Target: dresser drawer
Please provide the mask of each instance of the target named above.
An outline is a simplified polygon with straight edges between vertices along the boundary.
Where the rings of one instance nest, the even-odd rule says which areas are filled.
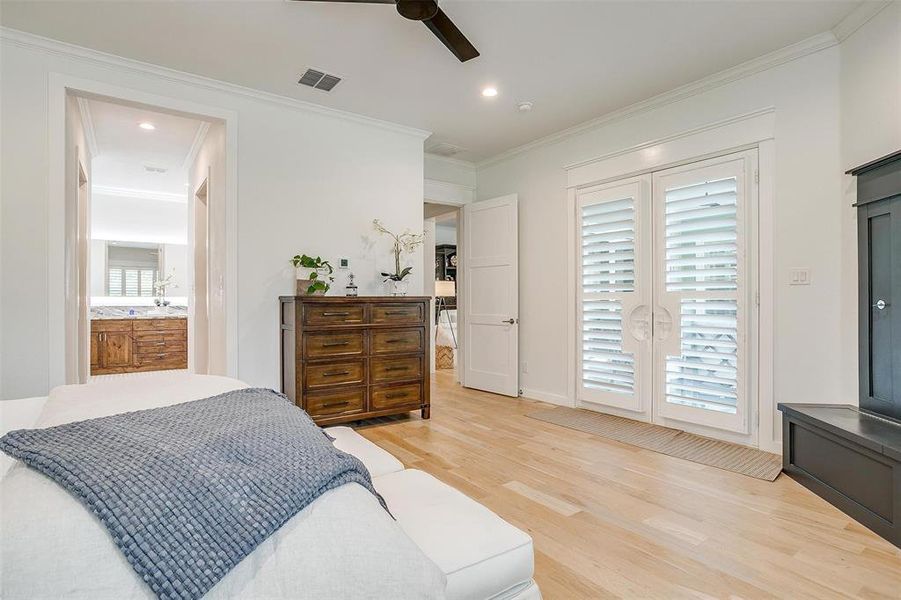
[[[372,355],[379,354],[406,353],[419,352],[423,351],[423,331],[420,327],[415,329],[405,329],[373,330],[371,333],[371,351]]]
[[[303,321],[305,325],[310,326],[340,325],[353,324],[360,324],[364,323],[365,317],[365,308],[363,304],[322,305],[311,304],[303,306]]]
[[[422,365],[423,359],[419,356],[414,357],[394,358],[373,358],[370,362],[370,383],[385,383],[403,381],[414,379],[420,379],[422,376]]]
[[[310,416],[314,417],[335,416],[360,412],[364,410],[366,393],[365,388],[355,388],[357,389],[334,390],[311,392],[304,395],[306,405],[305,409]]]
[[[424,322],[423,304],[394,304],[374,305],[371,309],[371,322],[374,324],[418,324]]]
[[[164,342],[187,341],[187,331],[183,329],[181,330],[144,331],[134,331],[133,336],[136,342]]]
[[[303,337],[303,351],[305,358],[313,358],[358,355],[364,354],[365,348],[365,340],[363,331],[352,331],[343,333],[332,332],[308,333]]]
[[[420,383],[413,384],[387,387],[381,386],[371,388],[370,397],[370,410],[376,411],[405,406],[417,407],[421,404],[422,398],[422,387]]]
[[[169,319],[135,319],[133,326],[134,332],[145,331],[151,331],[156,332],[160,330],[181,330],[186,331],[187,324],[186,319],[178,318],[171,318]]]
[[[304,381],[306,389],[313,389],[341,385],[356,384],[365,385],[365,366],[363,360],[348,362],[336,362],[325,364],[308,364],[304,366]]]
[[[109,319],[99,319],[91,321],[91,332],[128,332],[132,331],[132,324],[133,320]]]

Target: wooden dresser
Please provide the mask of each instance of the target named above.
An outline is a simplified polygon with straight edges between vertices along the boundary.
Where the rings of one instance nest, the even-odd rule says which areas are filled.
[[[423,418],[429,418],[429,297],[362,297],[290,296],[280,298],[281,373],[282,391],[318,423],[324,425],[420,410]]]
[[[187,318],[146,318],[116,319],[97,319],[91,321],[91,363],[90,370],[93,375],[149,371],[187,368]]]

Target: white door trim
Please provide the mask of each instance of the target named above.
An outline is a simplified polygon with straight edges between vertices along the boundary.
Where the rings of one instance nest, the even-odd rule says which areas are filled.
[[[237,135],[238,114],[233,111],[190,101],[153,94],[100,81],[80,78],[54,72],[49,75],[48,95],[49,161],[47,209],[48,255],[48,389],[73,381],[67,381],[66,366],[67,339],[73,330],[66,314],[67,303],[77,300],[68,297],[64,282],[65,256],[65,200],[66,134],[65,121],[66,95],[70,92],[110,97],[219,120],[224,123],[226,131],[226,186],[225,193],[226,215],[226,347],[227,375],[238,377],[237,310]]]
[[[773,246],[775,221],[775,108],[760,110],[596,158],[567,166],[568,193],[565,208],[567,227],[567,337],[566,370],[568,376],[566,404],[570,406],[577,406],[577,284],[576,268],[578,237],[576,230],[576,193],[578,188],[600,184],[754,148],[758,149],[758,278],[759,284],[757,371],[758,412],[759,418],[757,446],[763,450],[781,454],[781,434],[775,402],[773,381],[775,282]],[[626,412],[620,416],[635,417]]]

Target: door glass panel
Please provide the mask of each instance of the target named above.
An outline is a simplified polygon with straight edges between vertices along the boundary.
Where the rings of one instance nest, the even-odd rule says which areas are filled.
[[[621,294],[635,292],[635,199],[622,198],[586,205],[581,208],[582,314],[582,383],[584,388],[626,394],[634,393],[634,360],[632,355],[623,352],[623,305],[619,299]]]
[[[594,300],[583,302],[582,358],[583,387],[612,392],[632,394],[634,386],[634,361],[632,355],[622,352],[623,329],[622,324],[622,305],[619,301]]]
[[[666,358],[666,402],[735,414],[737,409],[737,367],[738,363],[737,302],[733,299],[698,299],[681,301],[681,356]]]
[[[666,291],[704,291],[737,289],[737,178],[731,177],[666,190],[665,198],[666,240]]]

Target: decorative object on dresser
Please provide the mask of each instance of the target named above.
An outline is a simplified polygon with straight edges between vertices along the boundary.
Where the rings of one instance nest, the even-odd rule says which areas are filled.
[[[408,297],[360,296],[356,297],[288,296],[280,298],[281,383],[283,393],[307,412],[320,425],[331,424],[420,410],[423,418],[429,418],[429,297]]]
[[[897,546],[901,547],[901,342],[901,178],[901,150],[846,172],[857,177],[859,310],[859,406],[779,404],[783,417],[783,465],[786,472],[807,487]]]
[[[92,375],[137,372],[187,368],[187,318],[170,318],[96,319],[91,321],[90,355],[91,361],[90,371]]]
[[[417,234],[406,230],[400,234],[395,234],[385,228],[379,220],[375,219],[373,223],[374,229],[378,232],[393,238],[393,252],[395,263],[395,269],[393,273],[384,272],[380,273],[385,278],[385,282],[391,282],[391,293],[395,296],[406,296],[408,282],[405,278],[412,272],[412,267],[408,266],[401,268],[401,255],[406,254],[412,254],[418,246],[423,243],[424,237],[421,233]]]
[[[334,282],[333,268],[327,260],[323,260],[319,257],[312,257],[304,254],[294,256],[291,261],[295,268],[297,278],[296,293],[304,295],[324,295],[330,288],[330,283]]]

